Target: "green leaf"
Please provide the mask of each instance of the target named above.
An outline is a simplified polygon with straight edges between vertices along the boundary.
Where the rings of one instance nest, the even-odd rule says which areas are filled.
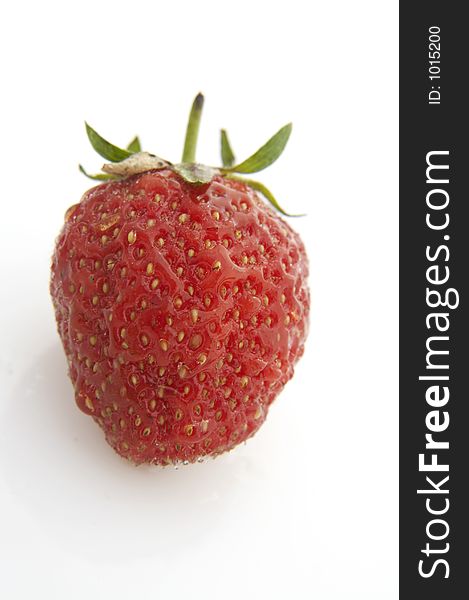
[[[291,123],[284,126],[255,153],[247,159],[241,163],[226,169],[231,172],[244,173],[252,173],[260,171],[271,165],[281,155],[290,136],[292,128]]]
[[[98,181],[106,181],[110,180],[115,179],[115,176],[113,175],[103,173],[95,174],[91,174],[87,173],[83,166],[80,163],[79,168],[80,172],[90,179]]]
[[[176,172],[187,182],[193,184],[204,184],[209,183],[212,179],[219,171],[207,166],[194,163],[182,163],[170,167]]]
[[[130,152],[132,153],[136,153],[141,152],[141,145],[140,140],[138,136],[135,136],[133,140],[129,143],[126,149]]]
[[[283,215],[289,217],[297,217],[306,216],[303,214],[291,214],[286,212],[280,205],[274,196],[266,186],[259,182],[249,179],[247,179],[233,175],[228,175],[228,178],[244,183],[256,191],[260,192],[274,207],[278,211]]]
[[[115,146],[103,138],[92,128],[85,121],[86,130],[89,140],[95,151],[107,160],[114,162],[118,162],[130,156],[133,153]]]
[[[232,167],[235,161],[235,157],[230,144],[226,130],[222,129],[221,132],[221,154],[223,167],[228,168]]]

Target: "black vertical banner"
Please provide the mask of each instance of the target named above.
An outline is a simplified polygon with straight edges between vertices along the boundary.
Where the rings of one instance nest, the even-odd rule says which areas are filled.
[[[469,193],[466,187],[469,171],[469,104],[467,97],[469,78],[469,29],[463,13],[468,8],[465,2],[426,1],[420,3],[400,2],[400,341],[400,597],[404,599],[459,599],[469,597],[469,531],[469,394],[465,379],[469,376],[468,321],[469,237]]]

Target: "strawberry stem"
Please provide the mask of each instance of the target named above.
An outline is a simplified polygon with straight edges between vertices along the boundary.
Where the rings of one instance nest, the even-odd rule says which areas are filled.
[[[182,158],[182,163],[194,163],[195,161],[197,143],[199,130],[200,122],[204,101],[203,95],[200,92],[196,97],[192,105],[187,127],[184,148]]]

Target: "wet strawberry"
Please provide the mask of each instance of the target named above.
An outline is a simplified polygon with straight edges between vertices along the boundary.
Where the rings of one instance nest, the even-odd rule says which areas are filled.
[[[309,308],[306,253],[299,237],[256,193],[258,189],[279,208],[269,191],[256,182],[241,179],[236,173],[252,172],[274,161],[284,147],[290,131],[284,128],[250,159],[233,167],[234,158],[225,133],[221,136],[224,168],[214,170],[195,164],[193,156],[202,102],[199,96],[193,106],[182,165],[173,165],[140,151],[138,139],[125,151],[109,144],[88,127],[88,135],[95,148],[114,163],[104,166],[106,182],[88,191],[77,206],[70,207],[53,256],[51,290],[59,331],[66,353],[78,406],[98,422],[112,447],[121,455],[137,463],[168,464],[196,460],[228,450],[255,433],[265,419],[270,405],[293,374],[294,365],[303,352]]]

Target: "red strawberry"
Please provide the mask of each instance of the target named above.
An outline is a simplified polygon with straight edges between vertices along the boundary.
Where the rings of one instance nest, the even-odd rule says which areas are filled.
[[[193,163],[202,102],[200,94],[193,104],[182,165],[172,165],[142,151],[137,137],[126,151],[109,144],[87,125],[88,137],[97,151],[112,162],[97,179],[110,180],[87,191],[79,203],[69,209],[53,255],[51,290],[60,335],[65,349],[78,406],[101,426],[109,443],[119,454],[137,463],[174,464],[216,455],[230,449],[255,433],[265,419],[270,405],[292,375],[294,365],[303,352],[309,308],[306,253],[299,236],[254,192],[256,188],[281,210],[270,192],[259,183],[239,178],[235,173],[251,173],[272,163],[284,149],[291,127],[286,126],[253,156],[233,168],[234,159],[226,134],[222,132],[223,168],[214,170]]]

